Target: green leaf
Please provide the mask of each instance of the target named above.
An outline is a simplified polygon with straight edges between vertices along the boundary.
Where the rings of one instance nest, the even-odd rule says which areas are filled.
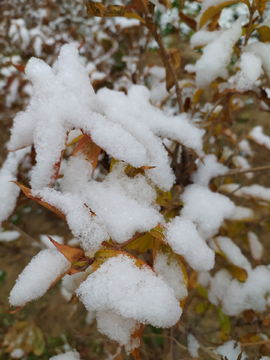
[[[220,323],[221,331],[221,337],[224,341],[227,340],[230,334],[231,330],[231,326],[229,317],[225,314],[223,312],[220,307],[217,307],[217,310]]]
[[[207,289],[201,286],[198,286],[197,289],[198,293],[203,297],[207,299],[208,298],[208,294]]]
[[[5,280],[7,273],[3,270],[0,269],[0,282],[3,282]]]

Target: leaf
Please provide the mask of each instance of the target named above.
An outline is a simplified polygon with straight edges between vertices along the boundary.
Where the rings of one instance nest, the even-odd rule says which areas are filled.
[[[254,3],[254,4],[260,15],[261,17],[265,9],[266,5],[266,3],[269,1],[265,0],[255,0]]]
[[[261,43],[262,42],[270,42],[270,28],[267,26],[266,25],[256,28],[257,31],[259,35]]]
[[[145,21],[135,12],[131,10],[132,9],[126,6],[115,5],[111,5],[105,6],[102,3],[98,2],[89,2],[86,4],[87,10],[87,14],[91,16],[104,17],[114,17],[118,16],[122,17],[138,19],[139,20],[143,23],[145,23]]]
[[[177,49],[167,49],[166,52],[168,56],[169,60],[169,61],[174,69],[177,77],[180,75],[181,67],[180,69],[181,63],[181,58],[180,51]],[[174,85],[174,80],[172,72],[166,64],[164,64],[166,68],[166,88],[168,92]]]
[[[31,192],[31,189],[28,188],[16,181],[12,181],[17,185],[18,185],[23,192],[27,197],[32,199],[36,201],[40,204],[44,206],[46,208],[52,211],[65,221],[66,221],[66,218],[64,214],[59,210],[55,207],[45,202],[39,197],[33,196]]]
[[[193,101],[194,107],[196,106],[200,98],[203,93],[203,89],[199,89],[201,88],[197,89],[193,96]]]
[[[244,310],[243,313],[243,315],[246,321],[250,323],[253,321],[255,314],[254,310]],[[264,326],[264,323],[263,324]]]
[[[104,263],[108,260],[108,258],[114,257],[120,255],[124,255],[129,257],[135,260],[135,265],[141,269],[145,267],[146,267],[150,269],[155,273],[155,271],[148,264],[124,251],[117,250],[111,249],[103,249],[101,250],[97,251],[94,256],[94,261],[92,265],[94,269],[95,270],[96,270]]]
[[[53,244],[66,258],[72,265],[70,270],[66,273],[72,275],[76,273],[84,271],[93,263],[94,259],[94,258],[87,258],[83,250],[71,247],[67,245],[60,244],[52,239],[49,235],[48,237]],[[63,277],[62,275],[61,277],[54,282],[51,286],[53,286],[59,279]]]
[[[66,146],[70,146],[73,145],[81,140],[81,139],[86,135],[82,134],[73,139],[70,143],[66,143]]]
[[[179,15],[180,19],[194,31],[196,31],[197,27],[197,22],[192,18],[188,16],[181,11],[180,10]]]
[[[88,135],[84,135],[83,137],[78,143],[74,151],[72,156],[77,156],[82,154],[84,155],[86,160],[90,162],[92,164],[93,170],[96,168],[101,149],[98,145],[96,145]]]
[[[225,1],[222,3],[216,6],[212,6],[207,9],[202,15],[200,21],[199,28],[203,28],[201,27],[206,24],[209,20],[217,14],[224,8],[233,4],[241,2],[247,5],[249,9],[250,5],[248,0],[237,0],[235,1]]]
[[[10,59],[11,65],[12,65],[19,71],[23,72],[24,74],[25,72],[26,65],[24,65],[14,64],[12,61],[12,55]]]
[[[163,230],[165,230],[161,227],[158,226],[154,228],[149,231],[149,233],[157,239],[163,242],[165,241],[165,237],[163,233]]]
[[[143,253],[147,251],[148,249],[152,249],[154,245],[154,236],[147,232],[147,233],[139,237],[135,240],[130,243],[124,247],[122,248],[125,249],[136,249],[138,248],[139,253]]]
[[[134,360],[140,360],[140,347],[142,338],[143,328],[143,324],[140,324],[138,329],[136,329],[134,333],[131,336],[131,340],[134,340],[138,338],[140,339],[140,345],[138,347],[131,351],[132,357],[133,355]]]
[[[227,340],[230,334],[231,330],[231,326],[229,318],[226,314],[224,314],[220,307],[217,307],[217,310],[220,324],[221,330],[221,337],[223,341]]]
[[[257,342],[261,340],[261,335],[256,332],[251,332],[245,335],[241,338],[241,343],[244,343]]]
[[[4,282],[5,279],[7,274],[6,271],[5,271],[1,269],[0,270],[0,282]]]
[[[45,349],[45,344],[42,332],[40,328],[32,322],[24,321],[17,322],[10,328],[5,336],[4,341],[2,345],[6,347],[6,351],[11,354],[15,349],[22,349],[24,353],[24,357],[30,353],[34,353],[37,356],[41,356]]]
[[[208,307],[208,303],[204,302],[201,302],[197,304],[196,303],[195,310],[198,314],[201,314],[205,312]]]
[[[169,0],[159,0],[159,3],[165,7],[171,10],[172,8],[171,1]]]
[[[231,263],[232,264],[229,264],[228,268],[232,275],[237,279],[242,282],[243,282],[247,279],[248,275],[246,270],[245,269],[235,265]]]

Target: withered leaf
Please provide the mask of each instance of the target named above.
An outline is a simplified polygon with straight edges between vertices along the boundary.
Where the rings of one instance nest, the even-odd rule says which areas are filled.
[[[177,49],[167,49],[166,52],[168,56],[170,62],[175,71],[177,79],[180,74],[181,68],[181,55],[179,50]],[[175,84],[173,75],[170,69],[165,62],[166,72],[166,88],[168,92]]]
[[[117,17],[115,16],[137,19],[144,23],[145,21],[135,12],[129,7],[125,6],[116,5],[112,5],[104,6],[102,3],[98,2],[89,2],[86,4],[87,8],[87,14],[92,16],[103,17]]]
[[[138,338],[140,339],[140,343],[141,344],[143,329],[143,324],[140,324],[139,326],[131,336],[131,339],[134,340]],[[139,346],[133,350],[132,351],[131,353],[134,359],[135,360],[140,360],[140,344]]]
[[[84,135],[79,141],[75,149],[74,148],[73,156],[77,156],[83,154],[86,160],[90,162],[92,166],[93,170],[96,168],[101,149],[98,145],[96,145],[88,135]]]
[[[197,27],[197,22],[192,18],[188,16],[181,11],[180,10],[179,15],[180,19],[194,31],[196,31]]]

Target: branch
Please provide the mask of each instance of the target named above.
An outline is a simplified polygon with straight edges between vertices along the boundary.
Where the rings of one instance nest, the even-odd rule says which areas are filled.
[[[148,28],[158,45],[160,50],[160,54],[163,62],[166,67],[168,67],[172,74],[174,81],[179,109],[180,113],[184,112],[181,90],[179,86],[177,76],[173,66],[164,46],[160,34],[158,34],[156,25],[154,24],[153,19],[148,15],[150,15],[147,7],[144,1],[145,0],[139,0],[140,2],[141,8],[142,8],[146,18],[146,27]]]
[[[261,171],[270,169],[270,165],[266,165],[266,166],[255,167],[253,168],[241,170],[235,169],[236,170],[232,170],[222,175],[218,175],[212,178],[219,178],[228,176],[232,176],[245,173]]]

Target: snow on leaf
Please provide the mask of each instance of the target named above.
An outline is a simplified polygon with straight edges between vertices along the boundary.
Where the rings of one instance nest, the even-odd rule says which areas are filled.
[[[36,201],[48,209],[52,211],[60,217],[65,221],[66,221],[66,217],[65,216],[60,210],[55,207],[44,201],[43,201],[41,197],[32,195],[31,189],[28,188],[16,181],[12,181],[17,185],[18,185],[23,192],[27,197],[32,199]]]
[[[100,154],[101,148],[95,144],[89,136],[85,135],[83,137],[78,143],[75,149],[74,148],[73,156],[84,154],[86,160],[90,161],[91,164],[93,169],[92,171],[94,171],[96,167],[98,160],[98,158]]]

